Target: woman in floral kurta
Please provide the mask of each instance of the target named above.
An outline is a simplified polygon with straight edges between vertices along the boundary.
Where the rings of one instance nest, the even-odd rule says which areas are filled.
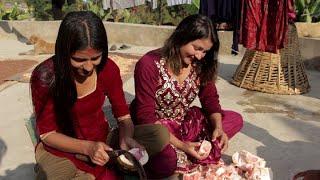
[[[207,17],[200,15],[191,15],[182,21],[162,48],[148,53],[141,58],[137,64],[135,70],[135,88],[136,96],[131,106],[133,119],[136,124],[148,124],[152,123],[161,124],[167,127],[170,132],[170,144],[158,155],[150,159],[146,167],[149,178],[163,178],[171,175],[175,172],[181,173],[190,171],[199,165],[214,164],[218,162],[221,156],[221,152],[227,148],[228,144],[228,139],[235,135],[242,127],[243,121],[241,115],[232,111],[223,111],[220,106],[218,93],[214,81],[216,76],[217,58],[217,52],[219,48],[219,41],[215,30],[211,22]],[[208,156],[201,156],[197,150],[202,140],[207,140],[211,142],[213,148]],[[198,95],[202,108],[191,106],[191,104]]]

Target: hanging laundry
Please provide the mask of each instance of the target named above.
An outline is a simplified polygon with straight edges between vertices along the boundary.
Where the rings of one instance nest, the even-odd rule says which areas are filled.
[[[104,10],[107,10],[112,7],[111,6],[110,0],[102,0],[102,6]]]
[[[141,5],[144,5],[146,2],[146,0],[102,0],[103,9],[106,10],[110,8],[114,10],[117,9],[122,9],[129,8]]]
[[[200,4],[199,13],[208,17],[213,21],[215,26],[216,26],[217,30],[233,30],[233,41],[231,54],[237,54],[238,50],[239,35],[240,27],[240,19],[241,5],[240,0],[200,0]]]
[[[294,23],[296,19],[295,5],[294,0],[288,0],[288,19],[289,23]]]
[[[167,0],[167,5],[170,6],[178,5],[185,4],[191,4],[192,2],[192,0]]]
[[[283,48],[285,44],[288,27],[289,18],[294,18],[291,11],[289,5],[293,6],[292,0],[288,4],[288,0],[278,1],[280,0],[242,0],[242,15],[240,37],[240,43],[248,49],[257,50],[267,52],[277,53],[279,49]]]
[[[229,27],[221,27],[221,30],[227,30],[222,28],[232,29],[233,25],[240,19],[240,7],[241,3],[237,0],[201,0],[200,2],[200,6],[199,13],[208,17],[214,22],[218,24],[218,25],[222,23],[226,23],[230,26]]]
[[[152,9],[156,9],[157,7],[157,1],[159,0],[145,0],[151,4]]]

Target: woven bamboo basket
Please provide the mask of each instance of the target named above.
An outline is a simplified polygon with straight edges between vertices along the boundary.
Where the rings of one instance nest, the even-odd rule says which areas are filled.
[[[232,79],[231,83],[242,88],[274,94],[302,94],[308,92],[310,88],[308,80],[302,60],[299,47],[298,36],[296,28],[294,25],[290,25],[288,32],[288,42],[285,48],[281,49],[279,54],[250,50],[246,50],[245,54]]]

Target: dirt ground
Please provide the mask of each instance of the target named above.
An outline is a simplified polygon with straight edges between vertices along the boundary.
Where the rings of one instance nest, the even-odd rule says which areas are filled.
[[[20,75],[21,79],[28,79],[28,77],[23,73],[25,72],[32,68],[36,63],[37,65],[37,61],[29,60],[0,60],[0,84],[1,84],[7,81],[13,80],[17,80],[15,76]]]
[[[122,78],[122,81],[125,82],[133,75],[134,68],[136,63],[139,59],[142,56],[128,54],[118,53],[109,53],[109,58],[113,60],[117,64],[120,69],[120,73]]]
[[[24,82],[28,83],[30,78],[31,73],[33,69],[39,62],[34,60],[1,60],[0,58],[0,84],[2,84],[6,82],[7,81],[15,81]],[[141,56],[119,53],[109,53],[109,58],[113,60],[119,67],[121,75],[123,82],[126,82],[132,75],[134,70],[135,64]]]

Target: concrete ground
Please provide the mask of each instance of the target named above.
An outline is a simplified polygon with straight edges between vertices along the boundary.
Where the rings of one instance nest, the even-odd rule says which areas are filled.
[[[235,151],[246,150],[255,154],[263,158],[267,161],[267,166],[272,169],[274,179],[281,179],[279,180],[291,179],[294,174],[300,171],[308,169],[320,169],[320,137],[320,72],[316,71],[307,71],[311,87],[311,92],[303,95],[274,95],[251,91],[239,88],[229,83],[234,72],[241,59],[241,55],[236,57],[227,55],[220,56],[220,69],[219,78],[217,85],[220,96],[221,104],[224,109],[231,109],[239,112],[243,115],[245,122],[244,127],[239,134],[234,137],[230,142],[229,148],[224,158],[226,161],[230,161],[230,157]],[[1,119],[0,124],[0,179],[21,179],[28,180],[34,179],[33,167],[35,163],[34,154],[34,148],[25,125],[25,120],[29,118],[32,112],[32,105],[30,99],[29,83],[13,82],[9,82],[4,84],[0,85],[0,115]],[[28,46],[15,39],[4,39],[0,41],[0,60],[9,59],[27,59],[29,58],[40,61],[45,59],[49,55],[33,56],[19,56],[19,53],[32,49],[32,46]],[[127,100],[130,101],[134,96],[133,78],[131,76],[124,84],[124,88]],[[132,47],[124,52],[138,54],[142,54],[152,48],[140,47]]]

